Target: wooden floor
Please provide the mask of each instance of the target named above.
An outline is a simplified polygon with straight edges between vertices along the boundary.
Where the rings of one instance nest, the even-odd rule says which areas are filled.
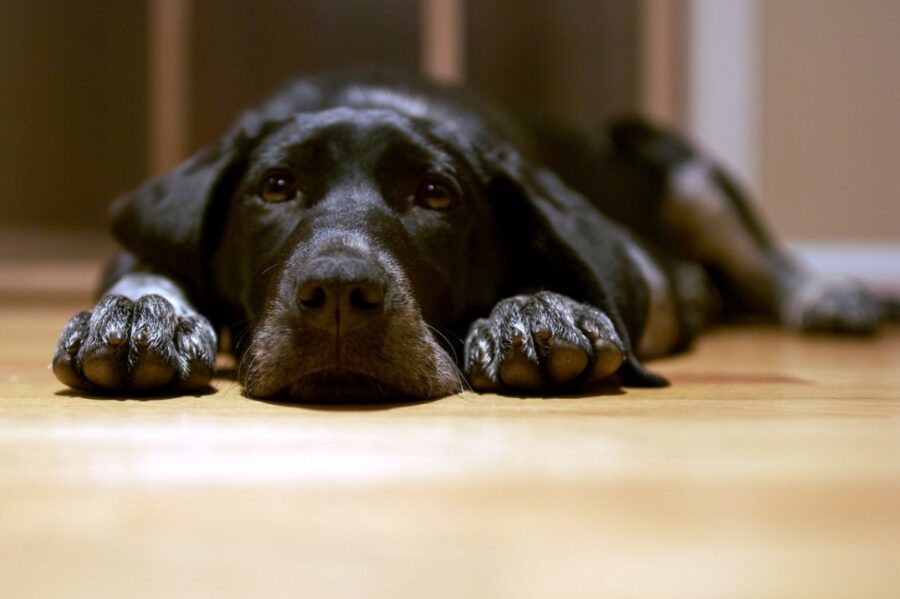
[[[627,389],[597,397],[535,399],[466,394],[426,404],[359,409],[320,409],[272,404],[244,399],[234,381],[217,381],[214,395],[150,401],[89,399],[64,390],[46,369],[58,332],[70,315],[87,301],[71,272],[42,273],[38,264],[35,281],[51,280],[69,291],[55,294],[36,284],[24,292],[0,272],[0,593],[5,597],[725,597],[900,597],[900,330],[869,341],[799,337],[763,329],[723,330],[706,338],[693,353],[654,363],[675,385],[663,390]]]

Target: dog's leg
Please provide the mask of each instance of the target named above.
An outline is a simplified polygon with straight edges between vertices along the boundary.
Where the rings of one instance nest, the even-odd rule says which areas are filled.
[[[745,198],[715,165],[698,156],[671,168],[668,179],[668,191],[661,207],[662,222],[670,229],[675,241],[690,257],[709,265],[724,278],[731,294],[737,296],[739,306],[772,314],[788,327],[814,331],[869,332],[876,328],[883,316],[881,302],[873,294],[851,280],[827,278],[810,270],[774,242],[764,230]]]
[[[59,380],[68,386],[91,393],[173,393],[195,391],[208,386],[215,368],[216,334],[211,324],[192,307],[183,288],[171,278],[136,267],[124,273],[113,282],[93,310],[81,312],[70,320],[61,334],[52,363],[52,369]]]
[[[832,280],[810,270],[776,243],[766,230],[744,194],[722,169],[679,138],[669,133],[642,126],[631,132],[635,138],[624,142],[630,149],[665,174],[665,194],[658,209],[659,225],[670,246],[688,258],[705,264],[719,277],[733,306],[740,310],[759,311],[773,315],[784,325],[805,330],[866,333],[874,330],[885,317],[884,303],[871,292],[855,282],[846,279]],[[618,135],[620,142],[628,133],[627,128]]]

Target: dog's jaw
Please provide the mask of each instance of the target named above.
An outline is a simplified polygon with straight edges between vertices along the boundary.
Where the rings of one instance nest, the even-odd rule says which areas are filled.
[[[404,310],[390,319],[389,325],[370,333],[378,335],[377,344],[372,337],[345,340],[342,351],[336,351],[316,333],[302,330],[284,314],[271,309],[263,317],[252,334],[250,345],[241,362],[239,375],[246,396],[309,403],[355,403],[395,401],[421,401],[443,397],[463,391],[464,380],[451,356],[436,340],[417,311]]]

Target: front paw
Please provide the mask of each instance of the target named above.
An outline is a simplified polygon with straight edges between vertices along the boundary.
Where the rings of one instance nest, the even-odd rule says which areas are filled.
[[[552,292],[542,292],[532,295],[517,296],[498,302],[488,318],[473,322],[465,343],[465,370],[473,387],[478,390],[497,390],[505,387],[526,390],[585,387],[602,380],[615,373],[625,358],[626,348],[608,316],[598,309]]]
[[[62,383],[79,390],[97,393],[158,393],[194,391],[208,386],[215,369],[216,335],[210,323],[200,315],[178,315],[170,302],[159,295],[147,295],[135,300],[111,294],[102,299],[92,312],[82,312],[71,319],[61,334],[52,363],[53,372]]]

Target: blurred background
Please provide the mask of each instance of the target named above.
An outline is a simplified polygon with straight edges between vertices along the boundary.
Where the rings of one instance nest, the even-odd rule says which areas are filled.
[[[48,230],[103,231],[107,202],[153,173],[163,172],[191,152],[216,139],[240,110],[295,75],[344,65],[389,64],[421,70],[440,80],[468,82],[500,97],[590,128],[616,113],[642,113],[684,130],[714,156],[720,157],[756,197],[777,232],[793,240],[898,244],[900,240],[900,8],[898,0],[176,0],[0,0],[0,228],[9,236],[32,236]],[[41,252],[40,244],[25,244],[25,251]]]

